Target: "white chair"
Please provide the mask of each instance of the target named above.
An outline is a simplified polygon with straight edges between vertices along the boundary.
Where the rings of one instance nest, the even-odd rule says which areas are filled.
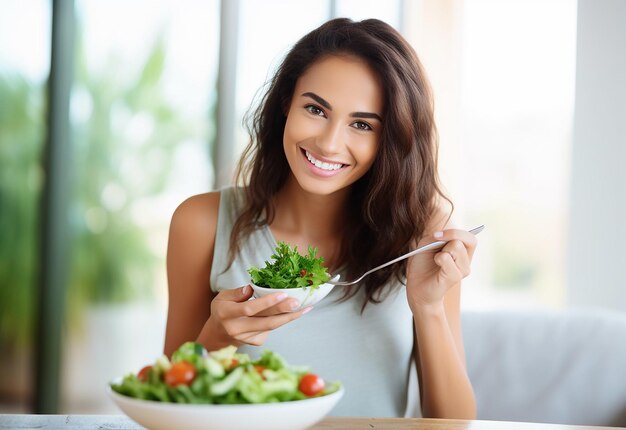
[[[476,394],[479,420],[517,421],[604,426],[626,426],[626,314],[607,311],[581,309],[564,311],[515,311],[463,312],[462,320],[468,370]]]

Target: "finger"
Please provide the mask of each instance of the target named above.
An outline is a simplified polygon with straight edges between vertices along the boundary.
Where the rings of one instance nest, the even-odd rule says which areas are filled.
[[[225,316],[230,318],[259,316],[260,313],[272,307],[288,298],[287,293],[276,292],[262,297],[240,303],[234,302],[224,302],[222,306],[225,312]]]
[[[464,278],[470,274],[470,266],[471,260],[468,251],[462,241],[456,240],[452,240],[446,244],[446,245],[442,250],[442,252],[448,252],[451,256],[459,270],[463,275]]]
[[[293,298],[289,298],[282,301],[277,304],[266,309],[256,314],[256,316],[270,316],[279,314],[284,313],[292,312],[298,310],[300,303],[297,299]]]
[[[233,337],[237,342],[237,346],[242,344],[246,344],[256,346],[261,346],[266,340],[268,336],[269,332],[265,331],[266,332],[260,332],[244,333],[233,336]]]
[[[464,230],[458,229],[448,229],[446,230],[440,231],[433,233],[432,237],[439,241],[444,241],[448,242],[454,240],[458,240],[464,243],[471,260],[473,256],[475,250],[478,242],[476,235]]]
[[[229,322],[231,332],[244,333],[248,333],[274,330],[300,317],[311,310],[311,306],[296,312],[283,313],[271,316],[257,317],[241,318]]]
[[[262,346],[265,342],[266,341],[269,334],[270,333],[266,331],[264,332],[259,332],[250,334],[243,339],[242,340],[244,343],[255,346]]]
[[[232,301],[222,299],[218,300],[219,295],[212,301],[211,308],[211,312],[217,316],[220,320],[225,320],[244,317],[256,316],[265,310],[274,306],[287,298],[287,294],[276,292],[263,297],[252,300],[246,300],[242,302]]]
[[[441,251],[435,255],[434,261],[440,268],[439,276],[443,278],[442,280],[446,280],[452,283],[457,283],[462,280],[463,276],[457,265],[453,258],[451,253],[447,251]]]
[[[247,285],[242,287],[233,289],[224,289],[219,292],[215,297],[216,300],[221,300],[235,302],[244,302],[248,300],[252,295],[253,291],[250,285]]]

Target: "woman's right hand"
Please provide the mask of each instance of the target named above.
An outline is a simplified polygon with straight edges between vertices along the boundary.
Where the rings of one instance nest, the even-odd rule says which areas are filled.
[[[211,315],[205,324],[197,340],[210,350],[215,350],[230,345],[238,346],[244,344],[259,346],[265,342],[270,331],[290,322],[298,318],[313,308],[309,307],[295,311],[299,306],[299,302],[283,293],[276,293],[252,300],[249,300],[253,293],[252,288],[248,285],[243,287],[229,290],[222,290],[211,301]]]

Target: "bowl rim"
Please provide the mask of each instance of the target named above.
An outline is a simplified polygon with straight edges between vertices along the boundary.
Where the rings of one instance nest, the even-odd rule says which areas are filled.
[[[249,285],[254,288],[257,288],[264,291],[272,291],[274,292],[285,291],[305,290],[304,291],[311,289],[311,286],[300,287],[280,288],[273,288],[260,286],[255,284],[250,280]],[[316,290],[329,287],[333,287],[336,285],[327,282],[320,284]],[[329,279],[331,280],[336,280],[340,279],[340,275],[338,274]]]
[[[221,410],[232,409],[244,407],[249,409],[262,408],[267,408],[268,406],[289,405],[301,405],[305,402],[309,404],[342,397],[345,391],[342,384],[338,390],[332,393],[321,396],[312,397],[304,399],[280,402],[254,403],[223,404],[203,403],[197,403],[193,404],[141,399],[129,396],[119,393],[112,389],[110,382],[107,387],[107,391],[110,397],[139,405],[152,407],[159,406],[168,408],[195,409],[199,407],[205,409],[218,408]]]

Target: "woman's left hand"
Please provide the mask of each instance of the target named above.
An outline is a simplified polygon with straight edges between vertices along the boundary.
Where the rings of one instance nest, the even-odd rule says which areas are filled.
[[[448,242],[441,250],[421,253],[410,258],[407,263],[407,297],[411,308],[414,312],[419,308],[443,304],[443,298],[450,288],[460,283],[461,280],[469,275],[471,262],[477,243],[475,235],[466,231],[457,229],[447,229],[437,235],[433,234],[424,236],[417,245],[421,246],[436,241],[444,241]]]

